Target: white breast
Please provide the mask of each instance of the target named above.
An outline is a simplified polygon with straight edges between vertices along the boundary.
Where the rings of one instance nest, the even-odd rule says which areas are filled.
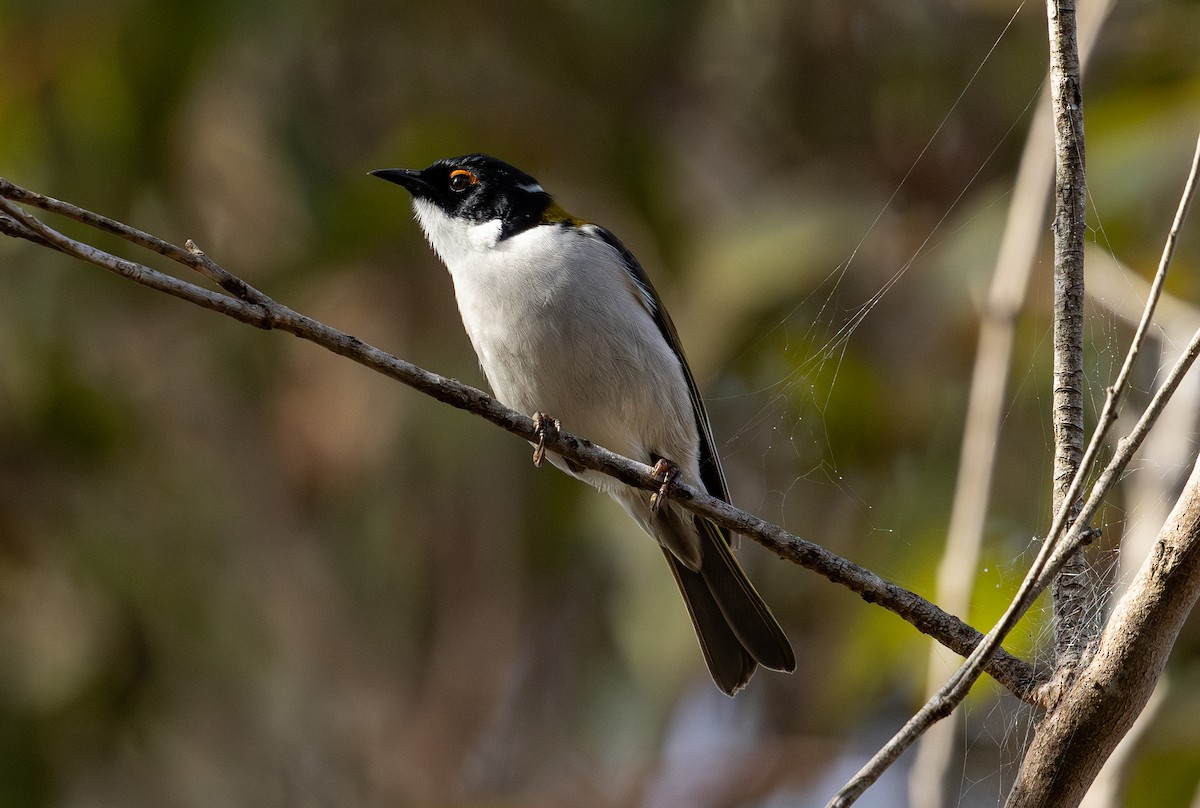
[[[451,272],[463,322],[493,391],[502,402],[528,415],[540,410],[560,419],[565,429],[642,462],[651,462],[651,454],[666,457],[678,463],[689,481],[698,482],[698,435],[690,398],[679,360],[664,339],[614,247],[584,229],[561,225],[540,225],[499,241],[500,222],[475,224],[448,216],[428,203],[416,202],[417,216],[433,247]],[[610,484],[585,474],[585,478],[608,489]]]

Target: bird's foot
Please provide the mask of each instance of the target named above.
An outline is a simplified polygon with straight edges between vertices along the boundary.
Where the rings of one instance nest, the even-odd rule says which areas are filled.
[[[561,429],[561,422],[543,412],[536,412],[532,417],[535,432],[538,438],[533,455],[533,462],[536,467],[540,467],[544,459],[546,451],[546,443],[555,439]]]
[[[650,501],[650,507],[651,513],[657,515],[668,496],[668,492],[671,485],[679,476],[680,468],[677,464],[664,458],[660,458],[653,467],[653,475],[656,479],[661,481],[660,487],[656,493],[652,494]]]

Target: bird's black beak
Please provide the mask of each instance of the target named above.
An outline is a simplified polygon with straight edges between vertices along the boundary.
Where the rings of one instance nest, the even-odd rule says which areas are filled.
[[[432,193],[433,189],[429,182],[424,179],[421,171],[408,169],[394,169],[382,169],[370,171],[369,174],[399,185],[405,188],[415,197],[429,197]]]

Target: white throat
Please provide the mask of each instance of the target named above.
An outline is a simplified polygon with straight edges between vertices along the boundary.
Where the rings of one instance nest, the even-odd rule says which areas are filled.
[[[502,225],[499,219],[478,223],[451,216],[435,205],[425,200],[415,199],[413,203],[417,220],[434,250],[445,264],[451,269],[477,254],[493,249],[499,240]]]

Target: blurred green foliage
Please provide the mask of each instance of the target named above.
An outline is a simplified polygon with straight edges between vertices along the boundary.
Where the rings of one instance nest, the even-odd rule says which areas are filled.
[[[908,624],[744,541],[742,556],[795,643],[801,667],[792,678],[763,673],[732,703],[712,689],[658,551],[609,503],[561,474],[531,469],[524,444],[304,343],[242,327],[27,244],[0,243],[0,806],[677,805],[813,804],[832,766],[895,727],[920,699],[926,643]],[[949,510],[977,322],[1045,59],[1044,12],[1038,4],[837,2],[305,2],[0,0],[0,175],[175,240],[193,238],[220,263],[288,304],[424,366],[481,384],[449,287],[396,190],[368,179],[366,170],[485,150],[530,170],[574,213],[607,224],[642,258],[672,310],[710,405],[736,502],[930,597]],[[1154,264],[1183,180],[1200,109],[1199,4],[1184,1],[1120,6],[1105,29],[1085,85],[1090,193],[1097,245],[1145,275]],[[1049,510],[1049,259],[1044,257],[1022,322],[973,624],[988,625],[1016,586]],[[996,789],[970,786],[1004,777],[1030,717],[987,683],[973,697],[962,805],[995,804]],[[1178,725],[1147,740],[1129,804],[1183,804],[1195,787],[1200,731]],[[1097,308],[1088,380],[1101,391],[1128,332]],[[1196,299],[1196,240],[1187,238],[1170,290]],[[1199,671],[1195,625],[1178,646],[1171,674],[1186,683]],[[1037,614],[1013,637],[1013,650],[1036,655],[1047,639]],[[895,779],[875,804],[898,805]],[[1122,516],[1115,506],[1106,529],[1119,538]],[[864,309],[901,269],[899,283]]]

